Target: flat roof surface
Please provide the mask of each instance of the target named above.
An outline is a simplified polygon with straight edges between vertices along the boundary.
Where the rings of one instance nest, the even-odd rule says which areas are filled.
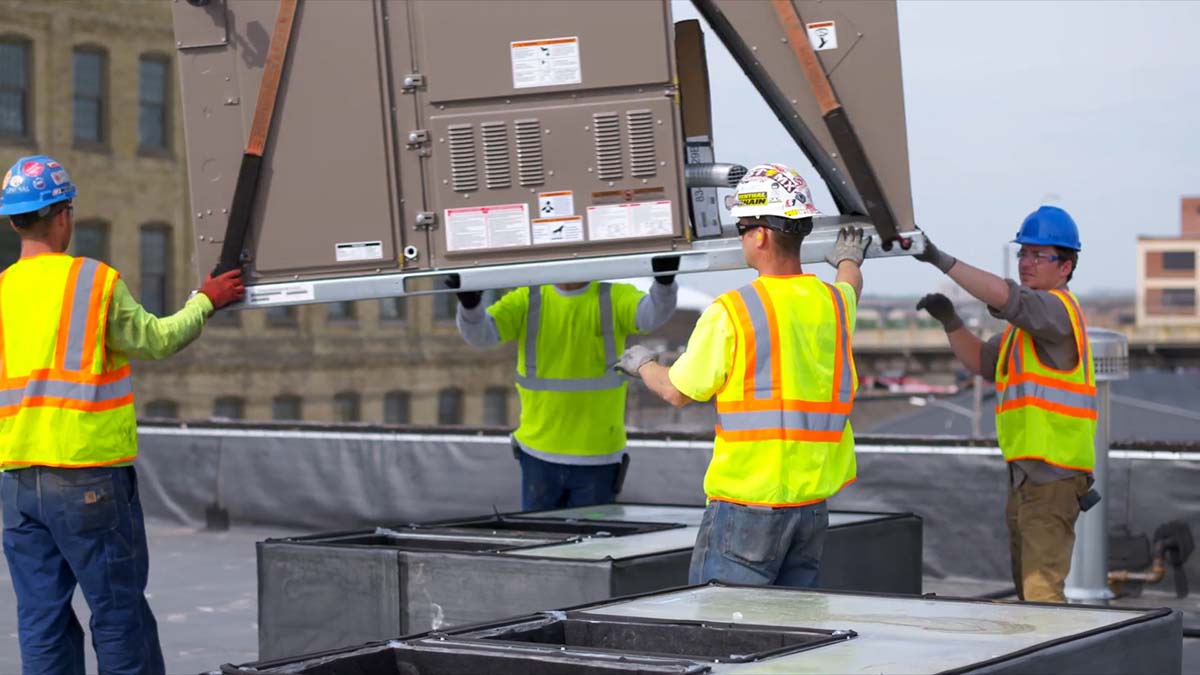
[[[712,672],[747,673],[884,673],[937,672],[967,666],[1050,641],[1121,623],[1145,614],[1147,610],[1091,609],[1067,606],[1052,607],[1014,603],[973,602],[889,597],[712,586],[678,591],[600,606],[584,611],[590,613],[648,618],[721,622],[856,631],[858,637],[808,651],[748,664],[717,664]]]

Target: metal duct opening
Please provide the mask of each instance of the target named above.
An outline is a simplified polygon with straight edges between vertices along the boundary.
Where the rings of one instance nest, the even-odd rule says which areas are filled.
[[[542,185],[545,180],[544,158],[541,126],[539,119],[524,119],[515,121],[518,180],[521,186],[525,187]]]
[[[481,129],[484,153],[484,172],[487,189],[502,189],[511,187],[512,183],[511,161],[507,122],[487,122],[480,125]]]
[[[475,148],[474,127],[470,124],[458,124],[448,126],[449,147],[451,170],[451,179],[453,190],[461,192],[473,191],[478,189],[478,162]]]
[[[650,110],[635,110],[626,113],[627,131],[629,136],[630,166],[632,176],[642,178],[655,176],[657,172],[657,157],[656,153],[653,115]]]
[[[623,176],[621,138],[619,116],[615,113],[595,113],[593,117],[594,148],[595,152],[596,172],[599,179],[606,180],[620,180]]]
[[[689,164],[685,166],[685,175],[686,183],[689,188],[718,187],[723,188],[733,188],[744,177],[748,170],[743,165],[724,163],[708,163],[706,164]]]

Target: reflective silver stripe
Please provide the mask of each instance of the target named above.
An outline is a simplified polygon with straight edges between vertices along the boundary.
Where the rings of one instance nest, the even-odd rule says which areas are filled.
[[[1095,396],[1063,390],[1040,383],[1030,382],[1025,382],[1020,384],[1008,387],[1003,391],[1002,402],[1011,401],[1027,397],[1033,397],[1057,404],[1096,412],[1097,408]]]
[[[600,318],[604,343],[604,354],[605,374],[599,377],[587,378],[541,378],[537,376],[537,363],[536,344],[540,325],[541,301],[541,286],[530,287],[530,294],[525,345],[525,375],[517,374],[516,382],[527,390],[565,392],[597,391],[621,387],[625,382],[617,373],[608,371],[608,365],[616,363],[617,359],[612,300],[611,284],[601,283],[598,289],[600,309]]]
[[[850,416],[842,414],[771,410],[773,411],[729,412],[719,414],[719,420],[723,431],[741,431],[785,429],[815,431],[843,431]]]
[[[753,330],[752,338],[755,345],[754,398],[758,400],[768,400],[773,398],[772,357],[772,347],[769,320],[764,305],[752,283],[737,290],[747,311]]]
[[[85,403],[97,403],[115,400],[132,394],[131,378],[124,377],[116,381],[98,385],[69,382],[58,380],[29,380],[24,388],[0,390],[0,405],[5,407],[19,405],[24,398],[41,397],[50,397],[68,399]]]
[[[89,316],[91,291],[96,280],[96,272],[99,266],[97,261],[87,258],[83,258],[73,294],[71,307],[63,307],[62,311],[71,311],[66,349],[63,366],[65,370],[75,372],[81,371],[84,358],[84,350],[86,339],[86,329]]]
[[[847,403],[853,401],[854,381],[851,373],[853,365],[850,344],[850,330],[848,318],[843,296],[836,286],[829,286],[836,306],[837,318],[840,324],[841,343],[836,347],[841,351],[842,361],[841,381],[837,401]]]

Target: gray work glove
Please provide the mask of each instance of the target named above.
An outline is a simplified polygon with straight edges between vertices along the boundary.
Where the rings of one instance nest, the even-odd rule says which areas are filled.
[[[838,237],[834,247],[825,259],[836,269],[842,261],[847,260],[854,262],[858,266],[862,265],[865,255],[865,251],[871,240],[871,236],[864,236],[863,228],[856,228],[847,226],[840,229]]]
[[[917,260],[931,264],[938,268],[942,273],[948,273],[957,261],[955,257],[948,254],[940,250],[926,235],[926,241],[924,251],[914,256]]]
[[[640,377],[639,370],[642,366],[651,361],[657,361],[658,354],[643,345],[634,345],[627,348],[613,368],[617,371],[631,377]]]
[[[943,325],[945,332],[949,333],[963,327],[963,322],[957,313],[951,300],[943,294],[933,293],[924,296],[916,305],[917,310],[924,310]]]

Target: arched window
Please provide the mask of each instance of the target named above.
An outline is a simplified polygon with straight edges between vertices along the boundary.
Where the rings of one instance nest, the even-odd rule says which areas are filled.
[[[168,107],[170,59],[162,54],[143,54],[139,59],[139,108],[138,129],[139,151],[168,151],[170,136]]]
[[[505,387],[490,387],[484,391],[484,424],[488,426],[508,426],[508,399],[509,389]]]
[[[275,397],[272,404],[272,416],[274,420],[282,420],[293,421],[303,419],[302,414],[302,408],[303,402],[300,396],[289,394],[282,394]]]
[[[384,397],[384,422],[390,424],[411,424],[411,397],[408,391],[394,390],[386,393]]]
[[[156,399],[148,403],[144,406],[143,415],[150,418],[178,418],[179,407],[177,402],[165,399]]]
[[[32,54],[30,41],[24,37],[13,35],[0,36],[0,136],[15,139],[30,139],[33,135],[31,126]]]
[[[361,418],[360,407],[360,395],[355,392],[346,391],[335,394],[334,399],[334,417],[336,422],[358,422]]]
[[[106,262],[110,262],[109,233],[110,229],[108,223],[101,220],[90,219],[76,223],[74,229],[71,242],[74,255],[86,257]]]
[[[73,137],[76,143],[83,146],[102,146],[108,143],[107,119],[108,71],[108,59],[106,51],[101,47],[94,45],[82,45],[75,48],[73,55],[74,95]]]
[[[219,397],[214,401],[213,418],[234,419],[244,419],[244,414],[245,402],[243,398],[233,396]]]
[[[140,271],[141,301],[146,310],[158,316],[166,316],[170,305],[170,283],[173,268],[172,261],[171,230],[169,225],[149,224],[141,226],[140,235]]]
[[[440,390],[438,394],[438,424],[443,426],[458,425],[463,424],[463,393],[462,389],[452,387]]]

